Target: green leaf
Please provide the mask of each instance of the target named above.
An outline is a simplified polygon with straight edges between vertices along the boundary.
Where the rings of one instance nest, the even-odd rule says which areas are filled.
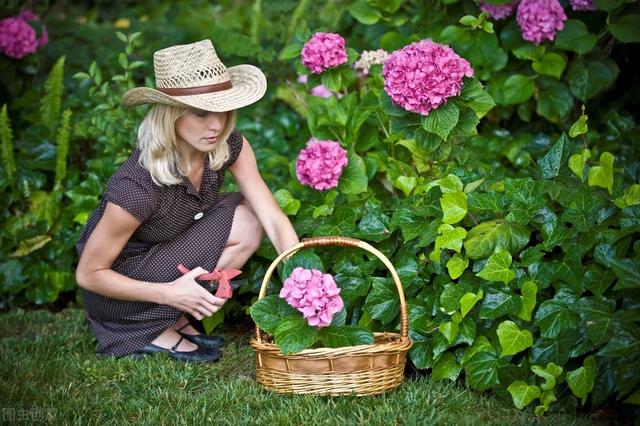
[[[430,182],[424,190],[428,192],[432,187],[437,186],[439,187],[442,193],[447,193],[463,191],[463,184],[459,177],[450,173],[448,176]]]
[[[467,197],[465,193],[461,191],[455,192],[444,193],[441,198],[440,201],[443,213],[443,222],[446,224],[453,224],[458,222],[464,218],[467,213]]]
[[[618,279],[618,283],[615,285],[614,290],[632,289],[636,289],[640,288],[640,261],[636,259],[625,259],[617,260],[617,259],[612,263],[612,268]]]
[[[487,390],[499,384],[498,373],[498,359],[492,352],[476,352],[467,362],[465,365],[465,382],[472,388],[479,390]]]
[[[612,85],[615,81],[619,73],[619,69],[617,65],[613,60],[606,56],[598,56],[585,58],[581,57],[574,59],[567,72],[566,77],[573,95],[584,102],[600,93]]]
[[[409,177],[405,176],[398,176],[393,182],[393,186],[401,190],[404,194],[404,195],[408,197],[415,187],[417,183],[417,179],[413,176]]]
[[[495,319],[510,314],[514,314],[520,310],[521,306],[521,302],[518,296],[500,291],[488,291],[484,297],[480,308],[479,317],[482,319]]]
[[[497,246],[503,247],[511,253],[516,253],[523,249],[529,241],[530,237],[530,231],[527,227],[510,223],[499,219],[481,223],[472,228],[467,234],[464,244],[465,251],[468,258],[473,259],[478,259],[490,256],[494,251]]]
[[[584,361],[583,366],[573,371],[567,372],[566,379],[568,384],[574,395],[581,399],[582,405],[584,405],[588,395],[593,390],[596,367],[596,361],[593,356],[589,356]]]
[[[324,266],[320,257],[316,254],[311,251],[307,250],[296,253],[290,257],[288,261],[282,266],[281,275],[283,278],[283,280],[290,276],[292,272],[296,267],[300,267],[308,269],[316,269],[322,271],[324,270]]]
[[[277,328],[274,334],[274,340],[284,355],[288,355],[294,353],[299,352],[312,346],[317,341],[317,332],[315,328],[311,327],[298,312],[297,315],[284,318],[281,323]]]
[[[373,345],[374,339],[372,332],[364,328],[356,326],[346,326],[330,326],[325,328],[321,328],[318,333],[318,339],[322,342],[324,346],[334,348],[339,347],[361,345]]]
[[[569,137],[575,137],[582,134],[586,134],[588,131],[588,127],[587,123],[588,117],[586,114],[582,114],[572,125],[569,131]],[[589,151],[586,148],[585,151]]]
[[[321,84],[331,91],[336,92],[341,91],[343,84],[343,80],[341,70],[337,69],[329,69],[322,73],[321,78]]]
[[[540,304],[535,316],[534,326],[540,327],[540,333],[542,337],[555,338],[563,332],[575,330],[579,327],[579,319],[578,315],[563,304],[554,300],[546,300]]]
[[[396,318],[400,310],[400,305],[396,287],[390,279],[375,277],[373,279],[373,286],[365,302],[364,307],[365,312],[369,313],[372,318],[380,320],[383,324],[387,324]]]
[[[528,76],[517,74],[513,74],[506,79],[503,86],[500,89],[502,96],[502,104],[507,105],[514,105],[524,103],[533,96],[535,88],[534,80]]]
[[[604,188],[608,190],[611,195],[613,191],[613,164],[615,159],[613,155],[608,152],[603,152],[600,157],[599,166],[594,166],[589,169],[588,174],[588,182],[589,186],[596,186]]]
[[[570,157],[568,161],[569,166],[573,173],[582,180],[584,177],[584,169],[586,165],[587,161],[591,156],[590,150],[584,149],[581,154],[575,154]]]
[[[483,352],[487,352],[495,356],[498,354],[495,349],[491,344],[487,337],[483,335],[479,335],[475,340],[471,346],[465,349],[462,357],[461,362],[464,366],[476,353]]]
[[[440,295],[440,304],[441,308],[444,308],[445,312],[450,314],[460,308],[460,299],[464,293],[465,289],[461,284],[448,283],[444,285],[443,290]]]
[[[563,368],[559,366],[552,362],[548,363],[546,368],[543,369],[541,366],[535,365],[532,366],[531,369],[537,376],[542,378],[546,381],[539,387],[543,390],[550,390],[556,387],[556,379],[563,373]]]
[[[422,127],[427,131],[438,135],[444,140],[446,140],[452,130],[458,122],[460,114],[458,107],[452,102],[448,102],[435,109],[430,111],[428,115],[422,119]]]
[[[454,354],[447,352],[442,356],[434,366],[432,372],[432,378],[436,380],[443,380],[447,379],[453,381],[457,379],[462,369],[462,367],[457,362]]]
[[[477,118],[482,118],[496,105],[494,100],[484,88],[483,86],[477,78],[463,77],[463,85],[461,91],[460,98],[465,101],[468,107],[475,111]]]
[[[537,103],[536,106],[536,112],[550,121],[555,123],[559,123],[567,117],[572,110],[574,105],[574,99],[570,90],[565,84],[556,80],[546,77],[541,76],[538,80],[538,90],[536,94]]]
[[[607,357],[635,357],[640,351],[640,338],[636,329],[631,329],[629,330],[624,328],[617,331],[606,346],[596,354]]]
[[[624,43],[640,43],[640,34],[637,29],[640,28],[640,14],[629,14],[624,16],[616,22],[608,24],[608,30],[615,38]]]
[[[287,317],[299,315],[299,312],[294,308],[287,304],[285,300],[280,298],[278,295],[271,295],[255,302],[250,309],[250,315],[258,327],[273,336],[277,328],[282,322]]]
[[[372,25],[377,23],[381,19],[381,14],[379,10],[373,7],[365,0],[355,0],[347,9],[350,14],[357,20],[361,23],[365,25]]]
[[[349,151],[348,156],[348,163],[341,176],[339,182],[338,189],[341,193],[354,195],[367,191],[368,181],[365,164],[361,157],[354,153]]]
[[[523,381],[516,381],[507,386],[507,391],[511,394],[513,402],[517,409],[521,410],[535,400],[541,397],[541,392],[539,387],[534,385],[529,385]]]
[[[540,405],[535,407],[535,412],[536,416],[541,417],[548,411],[551,403],[558,401],[554,393],[551,389],[550,391],[544,391],[540,399]]]
[[[301,205],[300,200],[295,199],[288,190],[281,188],[273,193],[273,195],[283,212],[287,215],[295,215],[299,209]]]
[[[20,240],[18,248],[9,256],[16,257],[23,257],[43,247],[53,239],[50,235],[38,235],[21,241]]]
[[[564,365],[569,358],[570,352],[578,342],[578,338],[574,330],[562,333],[554,338],[537,338],[531,350],[531,361],[536,364],[545,364],[551,362],[553,362],[559,365]]]
[[[507,356],[516,354],[532,346],[533,342],[533,335],[527,330],[522,330],[512,321],[507,320],[500,323],[497,330],[497,333],[502,350],[502,356]]]
[[[512,258],[509,252],[499,247],[496,252],[489,257],[484,267],[476,276],[480,277],[489,281],[500,281],[506,284],[508,283],[516,277],[516,273],[511,268]]]
[[[438,235],[436,238],[435,244],[433,252],[429,256],[432,261],[436,262],[440,262],[440,251],[443,249],[450,249],[460,253],[463,241],[467,233],[465,229],[461,227],[454,227],[448,224],[441,224],[438,228]]]
[[[552,147],[538,163],[543,179],[550,179],[558,176],[560,170],[567,161],[569,150],[569,141],[564,133],[563,133],[560,138],[556,141]]]
[[[534,309],[536,304],[537,286],[533,281],[528,280],[523,283],[521,290],[522,295],[521,297],[522,305],[520,309],[517,314],[518,317],[526,321],[531,321],[531,315]]]
[[[283,48],[279,55],[279,60],[286,60],[295,58],[299,58],[303,45],[300,43],[294,43]]]
[[[532,64],[533,69],[539,74],[551,76],[560,79],[561,76],[566,66],[566,60],[560,55],[556,53],[551,52],[545,54],[540,61],[534,60]]]
[[[564,22],[564,28],[556,34],[555,46],[562,49],[572,51],[581,54],[585,54],[595,47],[598,38],[593,34],[589,33],[586,25],[580,20],[570,19]]]
[[[465,293],[460,299],[460,308],[461,316],[464,318],[468,313],[475,305],[478,301],[482,300],[483,296],[483,291],[479,289],[478,295],[471,292]]]
[[[439,325],[439,330],[446,339],[449,344],[453,343],[453,342],[458,334],[459,328],[458,323],[451,321],[447,321],[449,322],[444,322]]]
[[[600,345],[610,340],[613,336],[615,332],[615,322],[613,316],[617,303],[613,300],[609,300],[603,297],[593,297],[584,297],[578,300],[576,304],[576,308],[583,322],[588,325],[586,329],[589,340],[593,345]]]
[[[449,260],[446,265],[449,275],[452,279],[456,279],[460,277],[469,264],[469,260],[460,255],[461,254],[455,253]]]
[[[619,7],[623,4],[623,0],[594,0],[595,5],[597,10],[612,11],[618,8]]]

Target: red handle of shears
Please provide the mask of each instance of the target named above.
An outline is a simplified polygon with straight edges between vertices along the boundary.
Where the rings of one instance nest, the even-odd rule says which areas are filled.
[[[231,269],[221,270],[215,269],[213,271],[202,274],[195,278],[198,280],[218,280],[218,288],[214,296],[227,299],[232,298],[233,290],[229,280],[240,274],[241,270]],[[177,268],[183,275],[191,271],[182,264],[178,264]]]

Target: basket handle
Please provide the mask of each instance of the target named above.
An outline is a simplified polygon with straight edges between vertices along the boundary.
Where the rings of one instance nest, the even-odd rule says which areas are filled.
[[[404,339],[408,337],[408,313],[402,285],[398,275],[395,269],[389,260],[384,254],[367,243],[357,239],[347,237],[335,236],[324,236],[304,239],[299,243],[282,252],[272,263],[267,270],[263,279],[258,297],[258,300],[265,297],[269,281],[278,264],[285,258],[303,249],[308,248],[333,245],[347,247],[356,247],[369,252],[376,256],[387,268],[390,272],[399,295],[401,316],[401,335]],[[257,342],[261,342],[261,331],[256,324],[255,333]]]

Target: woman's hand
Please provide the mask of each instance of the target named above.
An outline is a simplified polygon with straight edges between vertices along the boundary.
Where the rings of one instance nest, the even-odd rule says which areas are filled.
[[[223,306],[227,299],[219,298],[214,296],[196,282],[195,280],[198,276],[208,273],[203,267],[197,267],[171,283],[166,288],[164,304],[170,305],[183,312],[190,313],[196,320],[201,320],[205,317],[211,316]]]

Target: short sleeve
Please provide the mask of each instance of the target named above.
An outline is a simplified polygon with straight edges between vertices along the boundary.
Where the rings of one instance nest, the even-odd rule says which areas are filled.
[[[157,208],[158,201],[158,197],[153,187],[144,184],[128,176],[120,176],[109,183],[105,196],[106,200],[115,204],[124,209],[135,217],[141,222],[145,222]]]
[[[229,158],[225,164],[226,168],[230,166],[236,161],[239,156],[243,146],[243,138],[242,134],[235,130],[232,132],[227,140],[227,142],[229,149]]]

